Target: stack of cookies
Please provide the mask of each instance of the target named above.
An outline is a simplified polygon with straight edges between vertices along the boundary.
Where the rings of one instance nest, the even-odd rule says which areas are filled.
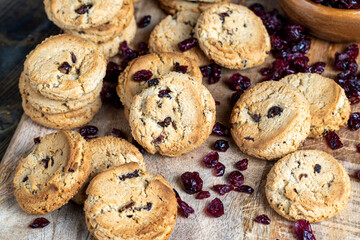
[[[89,122],[99,110],[101,106],[101,101],[100,94],[102,87],[102,81],[106,72],[106,61],[103,55],[94,44],[81,38],[67,34],[63,34],[50,37],[37,46],[28,56],[24,64],[24,70],[20,77],[19,86],[22,97],[22,103],[24,111],[31,119],[39,124],[49,128],[60,129],[72,129],[83,125]]]
[[[134,16],[133,0],[90,1],[86,1],[54,0],[44,0],[45,10],[48,18],[67,33],[83,38],[92,42],[99,48],[106,58],[109,58],[116,55],[119,51],[119,44],[124,41],[130,42],[134,39],[137,27]]]

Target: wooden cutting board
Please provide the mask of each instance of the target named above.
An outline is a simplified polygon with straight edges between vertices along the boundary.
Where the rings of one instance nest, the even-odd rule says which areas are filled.
[[[296,239],[293,230],[293,223],[284,219],[271,209],[265,197],[264,188],[266,176],[274,162],[259,160],[245,155],[241,153],[231,138],[228,138],[230,145],[228,152],[220,153],[220,161],[225,164],[227,173],[233,170],[236,162],[244,158],[249,158],[249,169],[243,172],[245,176],[245,184],[252,186],[256,191],[251,195],[234,192],[221,196],[209,189],[215,184],[226,183],[226,177],[214,177],[211,169],[206,169],[202,163],[202,158],[210,151],[213,144],[220,137],[210,136],[206,143],[194,151],[183,156],[174,158],[148,154],[144,155],[147,168],[150,172],[162,174],[180,194],[183,199],[195,209],[195,213],[187,219],[179,215],[171,239],[232,239]],[[13,173],[19,158],[26,155],[33,147],[33,138],[47,134],[53,131],[37,125],[24,115],[21,120],[4,157],[0,164],[0,239],[92,239],[86,227],[82,207],[71,202],[59,209],[44,216],[52,223],[43,229],[31,229],[27,226],[37,217],[22,212],[13,195],[13,189],[12,185]],[[345,146],[337,151],[331,150],[326,144],[324,139],[307,140],[302,148],[323,150],[331,154],[344,164],[350,175],[352,186],[352,196],[345,211],[327,221],[321,223],[311,224],[317,239],[360,239],[360,182],[355,176],[360,169],[360,153],[356,152],[355,145],[360,142],[360,130],[353,132],[347,129],[341,129],[338,133]],[[122,109],[118,110],[109,105],[104,105],[91,123],[99,128],[99,136],[109,135],[113,127],[124,130],[130,137],[128,124],[123,114]],[[217,108],[217,121],[228,125],[229,116],[231,112],[230,99],[232,92],[226,85],[226,80],[234,71],[223,70],[222,80],[218,84],[210,85],[204,79],[204,84],[208,87],[215,99],[221,103]],[[324,76],[335,77],[336,73],[332,67],[334,52],[343,50],[346,45],[333,44],[318,40],[313,40],[311,50],[308,55],[311,62],[322,61],[328,63]],[[146,41],[153,27],[166,16],[164,12],[158,8],[155,0],[144,0],[136,5],[136,16],[138,20],[145,15],[152,15],[151,25],[143,29],[138,30],[135,42]],[[204,190],[210,190],[211,198],[203,200],[196,200],[194,196],[186,194],[182,189],[179,177],[184,171],[198,171],[204,182]],[[219,197],[224,202],[225,214],[219,218],[212,218],[206,215],[204,211],[205,206],[215,197]],[[273,60],[270,56],[262,66],[241,72],[241,74],[248,76],[254,84],[261,79],[259,69],[269,65]],[[267,226],[253,222],[253,218],[261,214],[267,214],[271,220],[271,224]],[[279,9],[276,1],[259,0],[269,11],[275,7]],[[352,111],[360,111],[360,103],[352,107]],[[246,1],[245,5],[249,6],[256,1]]]

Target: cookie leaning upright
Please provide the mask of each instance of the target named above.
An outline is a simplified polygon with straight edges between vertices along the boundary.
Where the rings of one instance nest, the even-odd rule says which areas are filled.
[[[322,76],[318,74],[308,73],[297,73],[299,74],[288,75],[279,81],[290,85],[301,91],[310,103],[310,110],[312,118],[311,123],[311,128],[309,137],[316,138],[322,137],[326,132],[330,130],[334,131],[339,129],[341,126],[345,126],[349,118],[351,109],[350,104],[343,88],[338,85],[334,80]]]
[[[231,135],[241,151],[252,156],[268,160],[277,159],[297,149],[306,138],[310,131],[311,116],[309,103],[301,93],[292,87],[286,84],[273,81],[267,81],[255,85],[242,94],[234,106],[230,119],[231,129]]]
[[[18,165],[15,171],[15,176],[13,181],[15,189],[14,194],[21,208],[26,212],[30,214],[45,214],[59,208],[65,204],[75,195],[87,178],[90,173],[91,167],[91,152],[88,148],[85,140],[77,132],[59,131],[40,138],[40,142],[36,144],[34,149],[29,155],[24,158],[20,158]]]
[[[195,35],[199,42],[201,48],[207,56],[221,66],[233,69],[244,69],[253,67],[262,64],[269,53],[271,48],[270,39],[261,19],[254,14],[251,10],[244,6],[230,3],[228,4],[218,4],[213,6],[202,13],[199,18],[195,30]]]
[[[304,219],[310,222],[316,222],[323,221],[335,215],[345,209],[351,194],[351,188],[349,176],[343,165],[330,155],[324,152],[316,150],[301,150],[288,155],[277,162],[270,171],[267,177],[267,182],[265,188],[266,196],[271,207],[280,215],[292,221],[296,221],[300,219]]]
[[[212,130],[215,120],[215,103],[213,98],[209,91],[204,86],[189,75],[175,72],[171,72],[159,78],[156,85],[146,88],[138,95],[134,99],[130,109],[129,122],[134,139],[149,152],[153,154],[157,152],[163,155],[170,156],[177,156],[192,151],[206,141]]]
[[[138,164],[134,163],[128,163],[114,169],[99,174],[91,181],[87,191],[88,197],[84,206],[86,224],[90,232],[98,240],[109,239],[151,239],[164,240],[168,238],[174,227],[177,216],[177,201],[174,193],[169,183],[160,175],[152,175],[140,169]]]

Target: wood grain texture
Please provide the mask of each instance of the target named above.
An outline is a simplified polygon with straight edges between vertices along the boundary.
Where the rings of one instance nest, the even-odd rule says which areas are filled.
[[[206,239],[296,239],[293,230],[293,223],[281,217],[272,210],[266,200],[264,189],[266,176],[274,162],[259,160],[242,154],[233,141],[229,138],[230,147],[228,151],[220,154],[220,161],[225,164],[227,173],[233,170],[236,162],[244,158],[249,158],[249,169],[243,172],[245,176],[245,184],[254,187],[255,191],[252,195],[243,194],[234,192],[221,196],[210,190],[211,186],[222,183],[226,183],[226,177],[218,178],[213,176],[212,170],[204,167],[201,159],[211,150],[213,143],[220,137],[210,136],[206,143],[194,151],[183,156],[174,158],[145,154],[144,158],[149,172],[162,174],[180,194],[182,198],[194,208],[196,213],[192,215],[187,219],[179,216],[173,233],[169,239],[175,240]],[[52,132],[52,130],[44,128],[32,122],[27,116],[23,116],[0,165],[0,239],[92,239],[86,228],[82,207],[71,202],[60,209],[45,215],[52,223],[43,229],[31,229],[26,226],[36,217],[23,213],[12,195],[13,188],[12,183],[14,169],[20,156],[26,155],[33,146],[33,138]],[[341,129],[338,133],[345,146],[341,149],[332,151],[326,144],[324,139],[308,140],[304,143],[303,149],[321,149],[331,154],[345,165],[351,178],[352,190],[352,197],[346,210],[335,217],[321,223],[311,224],[318,239],[342,239],[351,240],[360,239],[360,181],[355,178],[355,174],[360,168],[360,154],[355,149],[355,144],[360,142],[360,131],[354,132],[347,129]],[[121,109],[117,110],[108,105],[104,105],[91,123],[99,127],[99,136],[109,135],[113,127],[118,128],[130,135],[129,127]],[[209,85],[204,81],[216,100],[222,102],[217,108],[217,121],[227,124],[231,113],[230,97],[233,92],[226,86],[226,80],[233,71],[224,70],[222,81],[213,85]],[[336,73],[332,68],[334,52],[344,50],[344,45],[332,44],[319,40],[314,40],[309,55],[312,63],[321,60],[328,63],[324,76],[334,77]],[[194,196],[186,194],[182,189],[179,177],[184,171],[198,171],[204,182],[204,189],[211,192],[211,198],[203,200],[196,200]],[[151,25],[138,31],[135,43],[147,39],[151,30],[165,15],[157,6],[155,0],[144,0],[136,4],[136,19],[151,13],[152,19]],[[219,197],[224,203],[225,213],[222,217],[217,219],[208,217],[204,211],[205,206],[215,197]],[[270,58],[261,66],[240,73],[251,78],[253,85],[261,79],[259,69],[270,64],[273,60]],[[255,223],[252,219],[261,214],[267,214],[271,219],[271,224],[267,226]],[[261,1],[268,11],[278,6],[275,1],[268,1]],[[360,104],[353,106],[353,111],[360,111]],[[250,5],[256,1],[246,1],[245,5]]]

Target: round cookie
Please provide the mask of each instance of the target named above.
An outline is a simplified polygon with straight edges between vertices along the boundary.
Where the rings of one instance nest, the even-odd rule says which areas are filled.
[[[84,95],[83,97],[77,100],[56,101],[56,100],[49,99],[45,97],[30,87],[29,82],[24,73],[22,73],[19,80],[19,87],[22,97],[26,99],[32,107],[41,112],[47,114],[57,114],[77,110],[90,104],[94,102],[98,97],[102,88],[102,82],[100,82],[94,91]]]
[[[128,163],[114,169],[99,174],[91,181],[87,191],[88,197],[84,206],[86,224],[90,232],[95,238],[100,240],[107,239],[149,239],[163,240],[168,239],[174,227],[177,216],[177,200],[170,184],[160,175],[153,175],[141,170],[137,163]]]
[[[87,147],[86,142],[77,132],[59,131],[40,138],[40,143],[36,144],[34,149],[29,155],[24,158],[20,158],[19,162],[15,171],[15,176],[13,181],[15,189],[14,194],[18,203],[23,210],[30,214],[45,214],[55,210],[66,204],[77,192],[85,181],[90,173],[91,167],[91,152]]]
[[[114,18],[104,24],[97,27],[80,30],[64,29],[65,32],[85,39],[93,42],[98,44],[109,41],[120,35],[123,30],[128,26],[134,15],[134,9],[133,5],[132,0],[124,0],[123,5],[120,10]]]
[[[124,139],[116,137],[108,136],[92,139],[87,142],[90,150],[92,151],[92,163],[91,172],[89,176],[79,191],[72,199],[74,201],[79,204],[83,204],[87,197],[86,193],[86,189],[91,180],[98,174],[105,171],[109,170],[124,164],[132,162],[136,162],[139,166],[140,169],[145,170],[145,165],[143,161],[143,156],[136,147]]]
[[[123,0],[81,0],[77,1],[67,0],[44,0],[45,10],[47,15],[50,20],[56,24],[59,28],[64,29],[73,29],[80,30],[97,27],[104,24],[108,22],[116,16],[120,10],[123,4]]]
[[[106,70],[106,61],[104,57],[96,47],[95,45],[81,38],[67,34],[63,34],[49,37],[40,44],[28,55],[24,65],[24,72],[29,81],[30,86],[46,97],[52,99],[60,101],[69,100],[76,100],[95,90],[105,76]]]
[[[310,110],[312,119],[310,133],[309,137],[314,138],[322,137],[328,130],[337,131],[341,126],[345,126],[349,118],[351,110],[350,105],[343,88],[338,85],[334,80],[322,76],[318,74],[308,73],[297,73],[299,74],[288,75],[279,81],[290,85],[301,91],[310,103]]]
[[[185,56],[195,59],[199,66],[209,65],[211,62],[204,54],[198,46],[184,52],[181,52],[178,47],[178,43],[190,38],[193,37],[193,31],[200,13],[188,11],[181,11],[173,16],[169,15],[158,24],[153,30],[150,35],[149,41],[148,45],[151,52],[159,53],[164,52],[174,52],[181,53]]]
[[[195,35],[199,42],[201,48],[209,59],[213,60],[218,64],[224,67],[232,69],[245,69],[257,66],[263,63],[270,52],[271,47],[270,40],[268,33],[260,18],[255,15],[251,10],[244,6],[230,3],[229,4],[215,5],[203,12],[199,18],[195,30]]]
[[[199,2],[183,0],[158,0],[160,7],[165,11],[170,14],[176,14],[176,12],[183,11],[191,11],[196,13],[200,13],[213,5],[213,3],[205,2]],[[220,1],[223,3],[229,2],[231,0],[222,0],[224,1]]]
[[[267,182],[265,188],[266,196],[270,205],[277,213],[291,221],[296,221],[300,219],[304,219],[310,222],[316,222],[323,221],[335,215],[345,209],[351,194],[351,188],[349,176],[342,164],[340,163],[330,155],[324,152],[316,150],[301,150],[288,155],[278,161],[271,169],[267,177]]]
[[[175,70],[176,64],[188,66],[186,73],[190,75],[196,81],[201,83],[203,78],[200,70],[195,60],[185,57],[181,54],[177,53],[155,53],[138,57],[130,62],[125,70],[120,74],[119,79],[119,83],[117,87],[117,92],[124,107],[124,112],[126,117],[128,118],[129,110],[135,96],[138,94],[152,82],[152,79],[159,78],[164,75]],[[146,81],[134,81],[134,74],[142,70],[147,70],[151,71],[153,75],[150,80]]]
[[[120,52],[120,47],[119,47],[122,42],[125,41],[128,43],[132,42],[135,37],[136,32],[137,28],[136,22],[134,17],[133,17],[130,22],[128,26],[127,25],[123,31],[122,31],[120,35],[109,41],[97,44],[96,45],[101,52],[102,52],[106,59],[108,59],[114,56]]]
[[[94,102],[80,109],[68,112],[56,114],[46,114],[39,111],[30,105],[27,99],[25,98],[22,99],[22,106],[26,115],[27,115],[35,122],[39,124],[48,128],[68,130],[66,129],[73,129],[80,126],[84,125],[92,120],[95,115],[99,110],[101,106],[101,99],[99,96]]]
[[[231,128],[231,135],[241,151],[249,155],[259,158],[269,160],[277,159],[297,149],[307,137],[310,131],[311,116],[309,103],[306,99],[300,92],[285,84],[273,81],[269,81],[256,84],[240,96],[233,109],[230,120]]]
[[[206,141],[212,130],[215,120],[215,102],[209,91],[203,85],[187,74],[172,72],[159,78],[157,85],[144,89],[140,94],[135,97],[130,109],[129,122],[134,139],[150,153],[153,154],[157,152],[162,155],[171,156],[177,156],[192,151]]]

